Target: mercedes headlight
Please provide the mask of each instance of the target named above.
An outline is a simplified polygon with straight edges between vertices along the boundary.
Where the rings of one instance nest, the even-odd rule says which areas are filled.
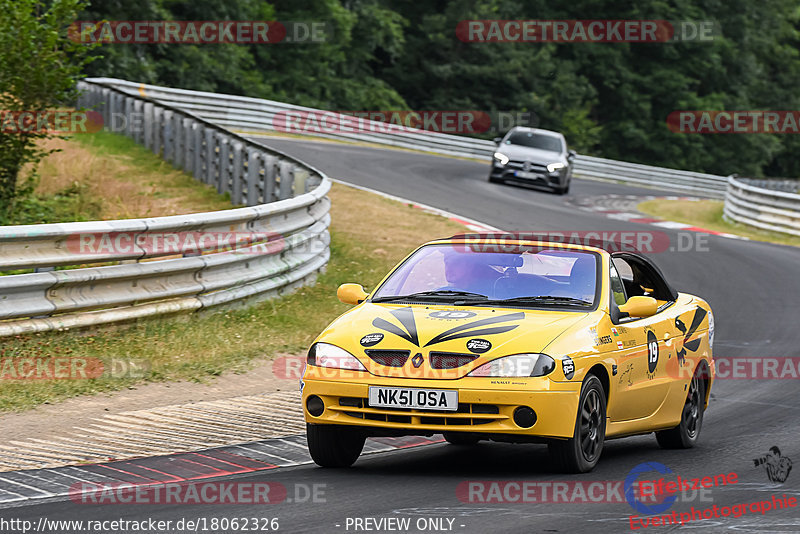
[[[312,365],[320,367],[333,368],[361,371],[366,371],[364,365],[354,356],[345,350],[337,346],[321,342],[315,344],[310,348],[307,359],[308,365]]]
[[[547,170],[552,173],[562,169],[566,167],[565,163],[557,162],[556,163],[552,163],[547,165]]]
[[[470,372],[467,376],[472,377],[533,377],[544,376],[552,372],[555,368],[555,360],[546,354],[517,354],[496,359],[482,365]]]
[[[499,163],[501,165],[506,165],[509,161],[509,157],[499,152],[495,152],[493,156],[495,161]]]

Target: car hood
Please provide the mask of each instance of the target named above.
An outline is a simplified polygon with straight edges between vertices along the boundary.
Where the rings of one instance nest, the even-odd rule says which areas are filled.
[[[500,145],[496,151],[506,155],[512,160],[526,160],[543,164],[558,162],[566,163],[566,155],[562,153],[549,151],[518,145]]]
[[[459,307],[431,305],[375,304],[367,302],[351,310],[338,318],[320,335],[317,341],[334,344],[352,353],[375,375],[398,377],[420,377],[420,372],[425,372],[424,378],[458,378],[478,366],[497,357],[515,354],[540,352],[564,331],[588,315],[578,312],[480,307]],[[431,365],[430,357],[432,352],[444,352],[466,356],[467,363],[457,369],[438,369]],[[408,351],[408,359],[403,366],[393,367],[382,365],[369,356],[376,350]],[[411,361],[418,355],[415,363]]]

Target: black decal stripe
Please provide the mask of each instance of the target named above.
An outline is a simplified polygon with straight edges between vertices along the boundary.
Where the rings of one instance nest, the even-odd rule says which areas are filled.
[[[406,329],[410,337],[409,341],[418,347],[419,345],[418,335],[413,313],[413,309],[410,307],[406,307],[391,311],[392,315],[397,318]]]
[[[382,318],[375,318],[372,323],[375,327],[386,331],[410,342],[418,346],[418,342],[414,339],[407,333],[395,325]]]
[[[425,346],[461,338],[496,334],[505,333],[518,327],[520,325],[508,325],[503,326],[467,331],[468,332],[457,332],[447,335],[444,333],[437,336],[427,343]]]
[[[457,326],[439,334],[432,340],[424,346],[427,346],[440,341],[434,341],[461,331],[486,325],[515,320],[520,320],[524,319],[524,312],[517,312],[498,317],[494,317],[471,322]]]
[[[707,313],[705,309],[698,307],[693,318],[692,323],[689,329],[686,334],[687,338],[692,336],[702,323]]]

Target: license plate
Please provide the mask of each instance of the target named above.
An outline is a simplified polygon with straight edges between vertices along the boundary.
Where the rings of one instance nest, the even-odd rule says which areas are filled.
[[[456,411],[458,407],[458,391],[454,390],[423,389],[411,388],[385,387],[369,386],[369,403],[371,407],[379,407],[436,410],[447,411]]]
[[[516,171],[515,176],[522,178],[531,179],[537,179],[541,177],[541,175],[537,173],[524,171]]]

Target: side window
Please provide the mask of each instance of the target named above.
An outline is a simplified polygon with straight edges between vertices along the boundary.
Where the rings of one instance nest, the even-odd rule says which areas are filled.
[[[627,300],[624,285],[613,261],[610,264],[610,286],[615,302],[619,305],[623,305]]]

